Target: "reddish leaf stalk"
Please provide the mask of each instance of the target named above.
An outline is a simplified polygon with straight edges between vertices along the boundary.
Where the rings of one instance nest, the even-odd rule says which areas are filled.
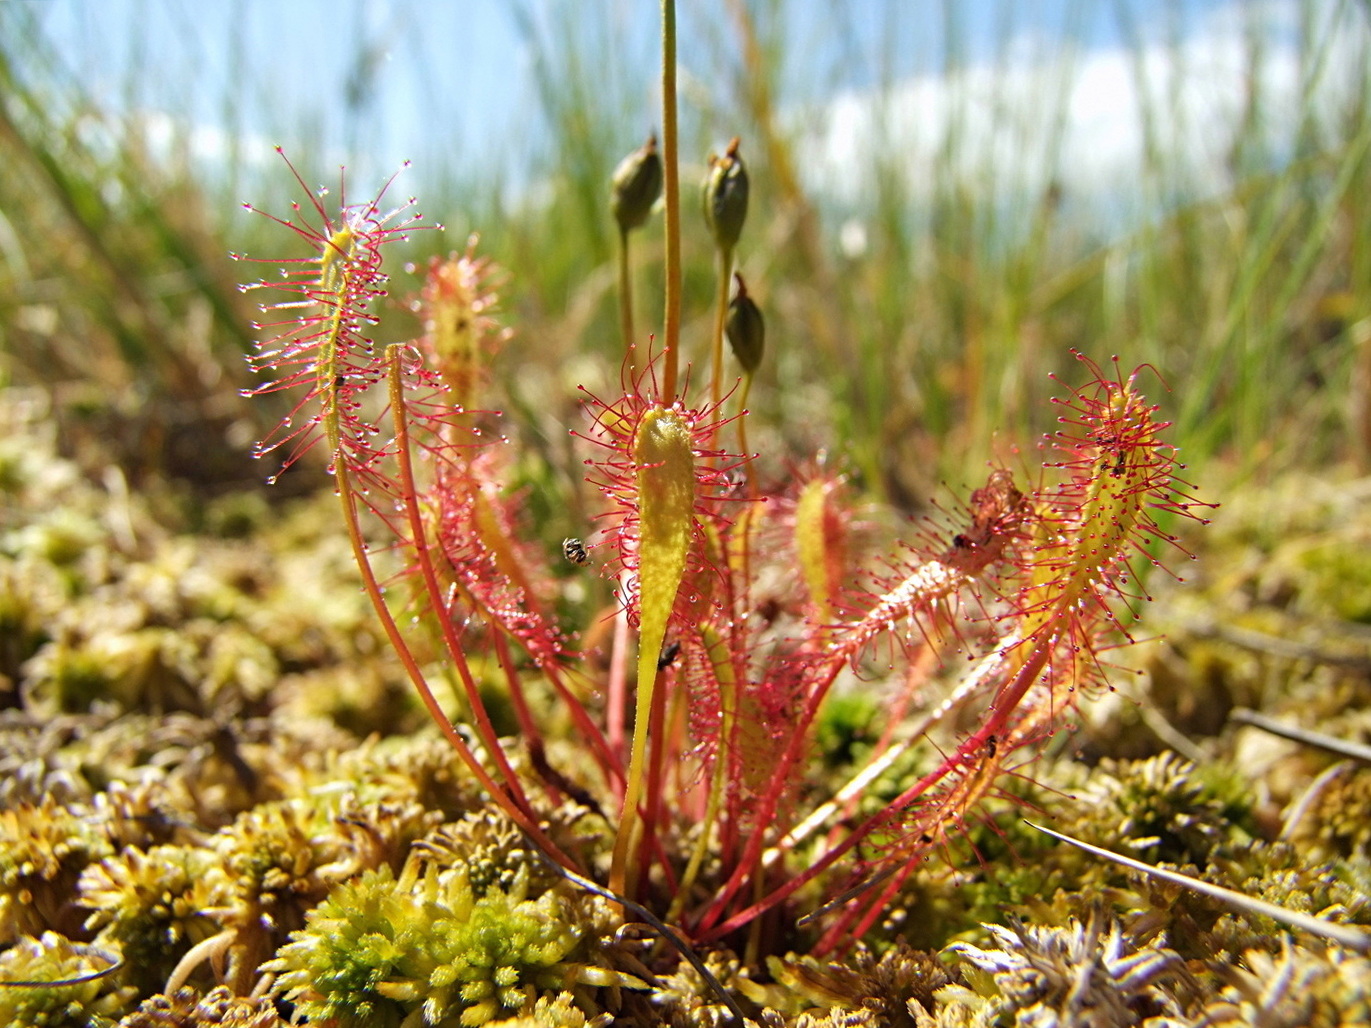
[[[484,484],[474,480],[472,462],[449,468],[450,475],[439,475],[433,505],[437,510],[439,546],[447,560],[440,570],[450,573],[463,597],[494,626],[496,640],[511,639],[522,646],[562,700],[598,762],[607,781],[623,780],[622,766],[601,731],[568,686],[559,659],[564,653],[553,637],[551,622],[538,601],[524,558],[497,512],[498,499],[487,496]],[[501,662],[508,670],[510,691],[530,746],[540,745],[539,732],[523,697],[519,676],[513,664]],[[447,535],[471,537],[466,545],[479,548],[482,562],[488,560],[495,570],[492,576],[512,587],[512,598],[495,596],[475,578],[485,572],[485,564],[471,561],[458,542]],[[451,622],[451,603],[442,593],[432,603]],[[445,448],[439,443],[437,460],[445,460]],[[457,508],[449,522],[448,508]]]
[[[471,672],[455,626],[442,599],[446,592],[439,583],[418,500],[419,493],[414,478],[409,437],[409,415],[400,372],[400,354],[404,347],[398,344],[388,348],[387,358],[390,376],[390,399],[395,430],[399,493],[409,525],[409,545],[430,598],[440,606],[439,624],[448,654],[461,679],[478,732],[490,755],[499,769],[513,800],[531,819],[534,815],[515,773],[510,765],[479,694],[479,688]]]
[[[934,623],[941,615],[938,604],[967,585],[975,574],[1000,557],[1019,532],[1027,513],[1021,497],[999,472],[985,490],[977,492],[984,502],[970,531],[941,559],[929,561],[915,568],[861,619],[824,636],[829,648],[825,654],[807,653],[802,658],[816,661],[803,709],[790,731],[790,738],[762,795],[756,824],[771,825],[786,787],[809,746],[809,730],[837,676],[850,661],[875,638],[906,621]],[[758,872],[763,849],[768,840],[763,832],[753,832],[731,875],[699,921],[711,938],[730,929],[710,930],[749,877]]]
[[[493,633],[492,640],[497,660],[505,680],[509,687],[509,694],[521,732],[530,748],[542,747],[541,733],[529,706],[522,682],[522,678],[511,656],[507,635],[503,630]]]
[[[551,857],[568,869],[576,870],[577,864],[549,839],[525,807],[514,800],[488,772],[454,726],[429,686],[389,609],[384,595],[372,569],[366,543],[362,538],[356,496],[346,465],[341,461],[335,461],[334,474],[344,512],[344,520],[356,563],[362,576],[364,589],[381,623],[384,631],[427,711],[463,762],[500,807]]]
[[[649,758],[642,806],[643,832],[638,844],[637,862],[639,868],[647,868],[650,852],[659,848],[657,830],[662,818],[662,801],[664,794],[665,763],[669,748],[667,744],[668,698],[664,671],[658,670],[653,691],[648,732],[649,738],[657,741]],[[669,868],[669,864],[664,863],[664,868]]]

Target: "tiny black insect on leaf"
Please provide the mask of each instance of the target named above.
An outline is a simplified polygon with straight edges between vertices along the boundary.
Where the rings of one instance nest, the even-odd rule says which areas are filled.
[[[562,547],[565,558],[576,565],[583,565],[589,562],[589,554],[583,541],[573,537],[569,537],[563,540]]]

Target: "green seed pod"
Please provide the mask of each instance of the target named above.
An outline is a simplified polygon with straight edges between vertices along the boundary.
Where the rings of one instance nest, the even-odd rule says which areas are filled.
[[[704,218],[719,249],[731,251],[739,239],[747,213],[749,182],[745,166],[738,152],[740,141],[738,137],[734,137],[723,157],[711,156],[708,173],[703,188]]]
[[[735,273],[737,292],[728,307],[725,325],[725,331],[733,352],[746,373],[751,374],[759,367],[763,356],[765,328],[761,311],[747,293],[742,275]]]
[[[656,138],[653,134],[642,147],[626,156],[617,166],[612,176],[611,187],[612,210],[620,229],[625,232],[643,225],[662,191],[663,181],[663,166],[657,148]]]

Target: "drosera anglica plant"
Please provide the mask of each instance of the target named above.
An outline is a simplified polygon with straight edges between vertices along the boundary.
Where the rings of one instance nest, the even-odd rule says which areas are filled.
[[[845,493],[821,470],[802,483],[764,484],[757,455],[719,448],[733,396],[721,356],[732,255],[744,227],[746,187],[736,140],[705,190],[723,270],[708,382],[697,388],[680,366],[680,254],[672,4],[664,5],[663,142],[667,252],[663,345],[627,345],[617,396],[585,395],[589,426],[572,432],[608,505],[593,545],[615,555],[595,566],[616,581],[619,619],[604,667],[573,652],[548,587],[565,555],[579,566],[585,547],[558,545],[521,519],[507,475],[509,442],[484,429],[493,418],[469,365],[480,347],[376,346],[366,336],[371,304],[385,292],[379,251],[417,222],[408,205],[386,215],[380,199],[329,214],[322,197],[311,200],[319,224],[283,221],[316,250],[288,266],[277,311],[297,317],[270,324],[254,365],[284,374],[256,392],[295,389],[305,395],[263,452],[288,445],[287,465],[322,437],[367,595],[428,710],[492,799],[532,842],[571,875],[601,874],[624,900],[664,912],[691,940],[744,946],[748,960],[795,942],[781,908],[842,895],[813,951],[841,949],[868,932],[918,863],[966,824],[1105,676],[1106,654],[1139,611],[1141,562],[1160,564],[1159,548],[1183,549],[1156,517],[1203,519],[1160,420],[1138,388],[1140,376],[1075,355],[1090,379],[1061,399],[1063,428],[1044,442],[1047,459],[1033,486],[996,467],[970,498],[956,533],[917,540],[879,573],[842,540],[854,514]],[[888,729],[847,788],[816,797],[809,776],[819,718],[839,682],[856,671],[915,722]],[[931,757],[888,803],[860,820],[843,815],[875,771],[948,726],[953,711],[970,712],[975,726]],[[546,832],[547,812],[570,795],[618,822],[608,864],[573,860]],[[734,352],[749,380],[762,356],[759,308],[734,317]],[[459,692],[469,730],[458,730],[431,687],[433,639]],[[437,262],[420,304],[427,324],[480,324],[434,305],[469,302],[436,288]],[[496,687],[517,714],[519,738],[500,738],[487,706]],[[942,699],[915,706],[955,655],[967,668]],[[573,724],[579,758],[554,767],[552,731]],[[388,591],[383,584],[404,579],[414,588]]]
[[[442,582],[432,537],[433,508],[427,507],[415,474],[413,440],[417,439],[438,484],[437,499],[452,500],[473,466],[467,449],[481,433],[463,420],[466,410],[440,402],[450,386],[440,371],[424,363],[416,348],[396,345],[379,350],[366,331],[376,322],[371,307],[386,294],[381,248],[405,235],[421,216],[396,217],[411,209],[413,201],[387,214],[381,207],[389,182],[371,202],[349,205],[343,189],[336,221],[324,204],[325,190],[309,199],[318,224],[296,203],[297,222],[266,215],[288,227],[316,250],[311,256],[290,259],[279,283],[259,281],[244,288],[277,290],[287,298],[262,307],[284,319],[263,326],[269,333],[252,359],[254,369],[282,375],[253,391],[254,395],[294,388],[303,394],[277,432],[258,447],[261,455],[291,445],[282,467],[288,467],[323,438],[329,450],[329,464],[364,585],[390,640],[431,715],[470,769],[520,826],[550,853],[557,849],[544,835],[497,738],[459,640],[452,613],[466,598]],[[465,690],[473,717],[500,784],[445,714],[387,602],[361,523],[368,514],[391,532],[432,600],[443,643]],[[393,436],[364,417],[364,401],[374,392],[384,393],[393,422]],[[478,519],[483,509],[479,501],[465,507]],[[480,312],[468,312],[475,325]]]

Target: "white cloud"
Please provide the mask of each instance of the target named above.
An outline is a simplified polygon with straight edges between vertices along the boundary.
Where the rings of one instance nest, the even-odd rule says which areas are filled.
[[[1140,181],[1151,160],[1164,171],[1164,191],[1195,196],[1224,188],[1232,179],[1235,142],[1241,140],[1253,150],[1247,157],[1277,163],[1289,157],[1301,116],[1311,111],[1326,124],[1360,87],[1368,50],[1366,22],[1354,5],[1342,6],[1338,25],[1331,7],[1281,0],[1263,4],[1233,0],[1186,27],[1183,37],[1172,44],[1152,33],[1142,44],[1085,51],[1035,36],[1015,40],[999,63],[971,66],[949,76],[928,75],[903,81],[883,92],[844,93],[804,119],[815,128],[800,136],[801,159],[813,187],[845,208],[860,208],[872,185],[873,154],[902,170],[910,202],[931,196],[940,173],[1004,200],[1036,196],[1054,181],[1072,203],[1098,206],[1115,217],[1141,197]],[[1320,74],[1313,45],[1301,46],[1301,12],[1315,12],[1312,38],[1325,45]],[[1255,121],[1243,124],[1255,96]]]

